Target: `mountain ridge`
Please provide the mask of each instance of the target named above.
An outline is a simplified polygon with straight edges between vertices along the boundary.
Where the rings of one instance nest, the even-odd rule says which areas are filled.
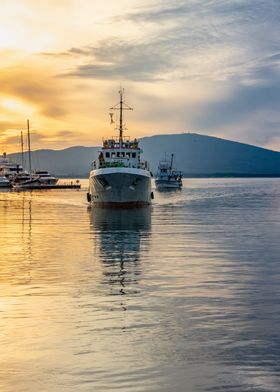
[[[158,161],[163,158],[165,152],[174,153],[178,169],[182,170],[184,176],[192,176],[196,177],[209,176],[219,177],[232,176],[280,176],[280,152],[240,142],[194,133],[183,133],[179,134],[171,134],[157,135],[140,138],[140,145],[144,152],[142,157],[151,163],[151,171],[155,172],[157,167]],[[90,169],[91,162],[97,159],[100,146],[89,147],[81,146],[72,146],[61,150],[43,149],[37,150],[32,152],[32,161],[35,168],[40,168],[45,169],[59,176],[65,176],[83,177],[87,176]],[[13,159],[19,162],[21,157],[20,152],[8,155]],[[25,161],[28,155],[25,152]]]

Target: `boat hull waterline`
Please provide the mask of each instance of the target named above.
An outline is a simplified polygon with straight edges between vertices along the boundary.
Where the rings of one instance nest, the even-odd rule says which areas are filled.
[[[5,177],[0,177],[0,188],[7,188],[11,187],[10,181]]]
[[[91,204],[98,206],[119,207],[135,207],[149,205],[152,197],[151,190],[151,175],[149,171],[143,169],[133,168],[104,168],[93,170],[91,171],[89,181],[89,195]]]
[[[171,182],[173,181],[161,181],[163,180],[157,181],[156,179],[155,183],[158,190],[173,189],[182,189],[182,183],[177,181]]]

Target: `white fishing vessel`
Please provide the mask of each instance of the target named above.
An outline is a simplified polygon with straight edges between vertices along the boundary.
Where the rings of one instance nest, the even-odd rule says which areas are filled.
[[[151,173],[147,162],[141,160],[141,150],[137,139],[131,141],[129,137],[123,137],[123,110],[133,110],[123,102],[123,88],[119,92],[121,101],[110,110],[120,110],[119,127],[119,136],[103,141],[103,146],[99,153],[98,162],[94,161],[92,170],[89,179],[89,191],[87,195],[88,201],[95,205],[108,206],[140,206],[150,204],[153,196],[151,189]],[[113,113],[110,113],[112,121]]]
[[[170,161],[165,158],[165,160],[159,162],[159,164],[155,182],[156,186],[158,190],[169,189],[180,189],[182,186],[182,175],[181,171],[176,170],[173,166],[174,156],[174,154],[171,154],[171,159]]]

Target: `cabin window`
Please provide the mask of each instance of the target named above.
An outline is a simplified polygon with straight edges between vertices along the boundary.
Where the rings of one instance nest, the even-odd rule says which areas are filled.
[[[115,154],[116,156],[115,152],[112,152],[111,154],[111,158],[115,158]]]
[[[132,158],[136,158],[136,153],[134,151],[132,154]]]
[[[117,152],[117,157],[120,157],[120,152]]]
[[[110,153],[108,152],[106,152],[106,158],[110,158]]]
[[[124,158],[125,158],[125,152],[121,152],[121,157]]]
[[[127,159],[128,158],[130,158],[130,153],[128,151],[126,154]]]

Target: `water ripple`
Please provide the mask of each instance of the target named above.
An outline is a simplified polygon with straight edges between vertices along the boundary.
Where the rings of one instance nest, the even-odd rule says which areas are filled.
[[[226,391],[278,392],[280,381],[280,314],[279,310],[280,294],[279,236],[280,232],[280,183],[278,179],[254,179],[192,180],[185,180],[183,190],[179,192],[159,193],[155,191],[155,201],[152,208],[133,210],[88,209],[85,198],[86,181],[81,191],[19,192],[0,192],[0,233],[1,237],[0,260],[0,342],[3,349],[0,354],[0,389],[6,392],[69,391],[172,391],[177,392]]]

